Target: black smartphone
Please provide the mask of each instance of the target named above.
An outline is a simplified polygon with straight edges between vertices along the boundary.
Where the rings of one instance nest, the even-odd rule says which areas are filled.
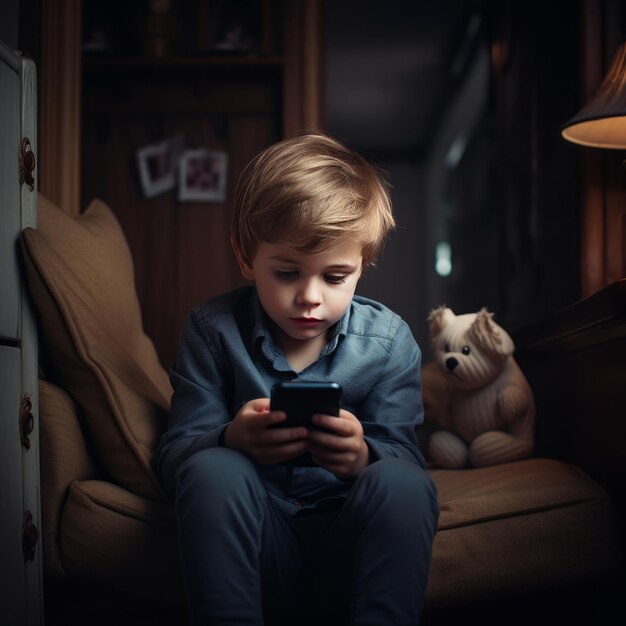
[[[275,425],[281,427],[310,426],[311,416],[318,413],[328,415],[338,416],[341,405],[342,387],[338,383],[330,382],[288,382],[274,384],[271,389],[270,410],[281,410],[287,412],[287,420]]]

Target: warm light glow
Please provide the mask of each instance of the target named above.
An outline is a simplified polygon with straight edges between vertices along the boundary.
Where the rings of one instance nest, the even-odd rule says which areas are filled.
[[[565,124],[562,130],[562,136],[567,140],[582,145],[593,147],[615,149],[626,149],[626,41],[623,41],[617,49],[605,78],[593,98],[570,120]]]
[[[626,149],[626,116],[621,116],[617,117],[604,118],[586,121],[578,123],[563,129],[562,135],[565,139],[578,144],[592,147],[622,149]]]

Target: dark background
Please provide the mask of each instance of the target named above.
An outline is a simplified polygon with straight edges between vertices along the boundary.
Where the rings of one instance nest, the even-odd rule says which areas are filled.
[[[379,268],[368,275],[361,285],[361,292],[388,303],[408,321],[424,350],[428,351],[425,319],[430,309],[444,303],[460,314],[488,307],[509,330],[578,299],[579,195],[577,151],[560,138],[560,126],[575,113],[579,94],[577,58],[579,54],[578,15],[570,2],[395,2],[387,3],[383,12],[377,2],[351,0],[327,4],[326,33],[327,73],[327,126],[332,133],[376,158],[389,173],[399,228],[389,242]],[[450,242],[452,271],[446,278],[435,273],[435,248],[439,241]],[[507,40],[505,58],[493,63],[497,44]]]
[[[460,314],[488,307],[501,325],[512,333],[581,298],[583,163],[589,151],[562,140],[560,127],[582,107],[584,0],[438,0],[391,0],[383,4],[369,0],[323,1],[324,128],[380,165],[388,173],[398,224],[377,267],[366,272],[357,292],[385,302],[407,321],[429,360],[426,318],[431,309],[444,303]],[[282,135],[282,73],[288,52],[282,46],[285,26],[280,17],[294,0],[269,0],[272,29],[263,42],[261,31],[251,33],[262,63],[216,66],[207,71],[184,65],[136,63],[133,58],[144,54],[145,4],[115,1],[83,3],[83,32],[87,39],[95,21],[109,20],[114,48],[109,55],[83,52],[81,206],[98,195],[117,213],[133,252],[146,332],[154,339],[165,368],[173,361],[183,320],[191,305],[243,283],[228,244],[230,205],[238,173],[253,154]],[[173,192],[145,201],[137,182],[135,154],[140,147],[184,131],[188,146],[227,150],[229,157],[228,200],[224,206],[180,205]],[[4,2],[0,35],[37,58],[41,0]],[[597,56],[605,69],[624,30],[624,1],[602,0],[599,13],[605,18]],[[183,29],[193,28],[199,0],[172,3],[181,29],[172,52],[186,56],[198,52]],[[435,272],[435,250],[441,241],[451,246],[451,273],[442,277]],[[244,0],[236,3],[213,2],[208,6],[255,5]],[[619,172],[613,176],[623,194]]]

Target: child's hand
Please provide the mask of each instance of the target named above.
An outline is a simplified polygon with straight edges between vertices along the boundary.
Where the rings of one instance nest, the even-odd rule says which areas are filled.
[[[324,415],[313,415],[313,424],[326,430],[322,431],[314,429],[310,429],[307,449],[310,453],[313,460],[319,465],[330,471],[341,479],[356,478],[369,463],[369,450],[364,438],[363,429],[359,420],[351,413],[341,408],[339,417]]]
[[[286,428],[269,428],[273,424],[280,423],[286,419],[286,414],[281,411],[269,411],[270,402],[269,398],[261,398],[245,403],[227,427],[224,434],[224,442],[227,447],[242,451],[258,464],[272,464],[281,462],[297,456],[306,451],[308,430],[304,427]]]

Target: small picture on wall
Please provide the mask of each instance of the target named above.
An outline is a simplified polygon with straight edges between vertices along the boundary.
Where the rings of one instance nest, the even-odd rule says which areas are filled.
[[[226,198],[226,191],[228,158],[226,152],[203,149],[186,150],[180,159],[179,182],[179,200],[191,202],[205,201],[214,202],[223,202]]]
[[[137,151],[137,160],[142,190],[146,198],[151,198],[174,188],[176,184],[176,168],[183,146],[183,135],[178,135],[172,138],[159,143],[145,146]]]

